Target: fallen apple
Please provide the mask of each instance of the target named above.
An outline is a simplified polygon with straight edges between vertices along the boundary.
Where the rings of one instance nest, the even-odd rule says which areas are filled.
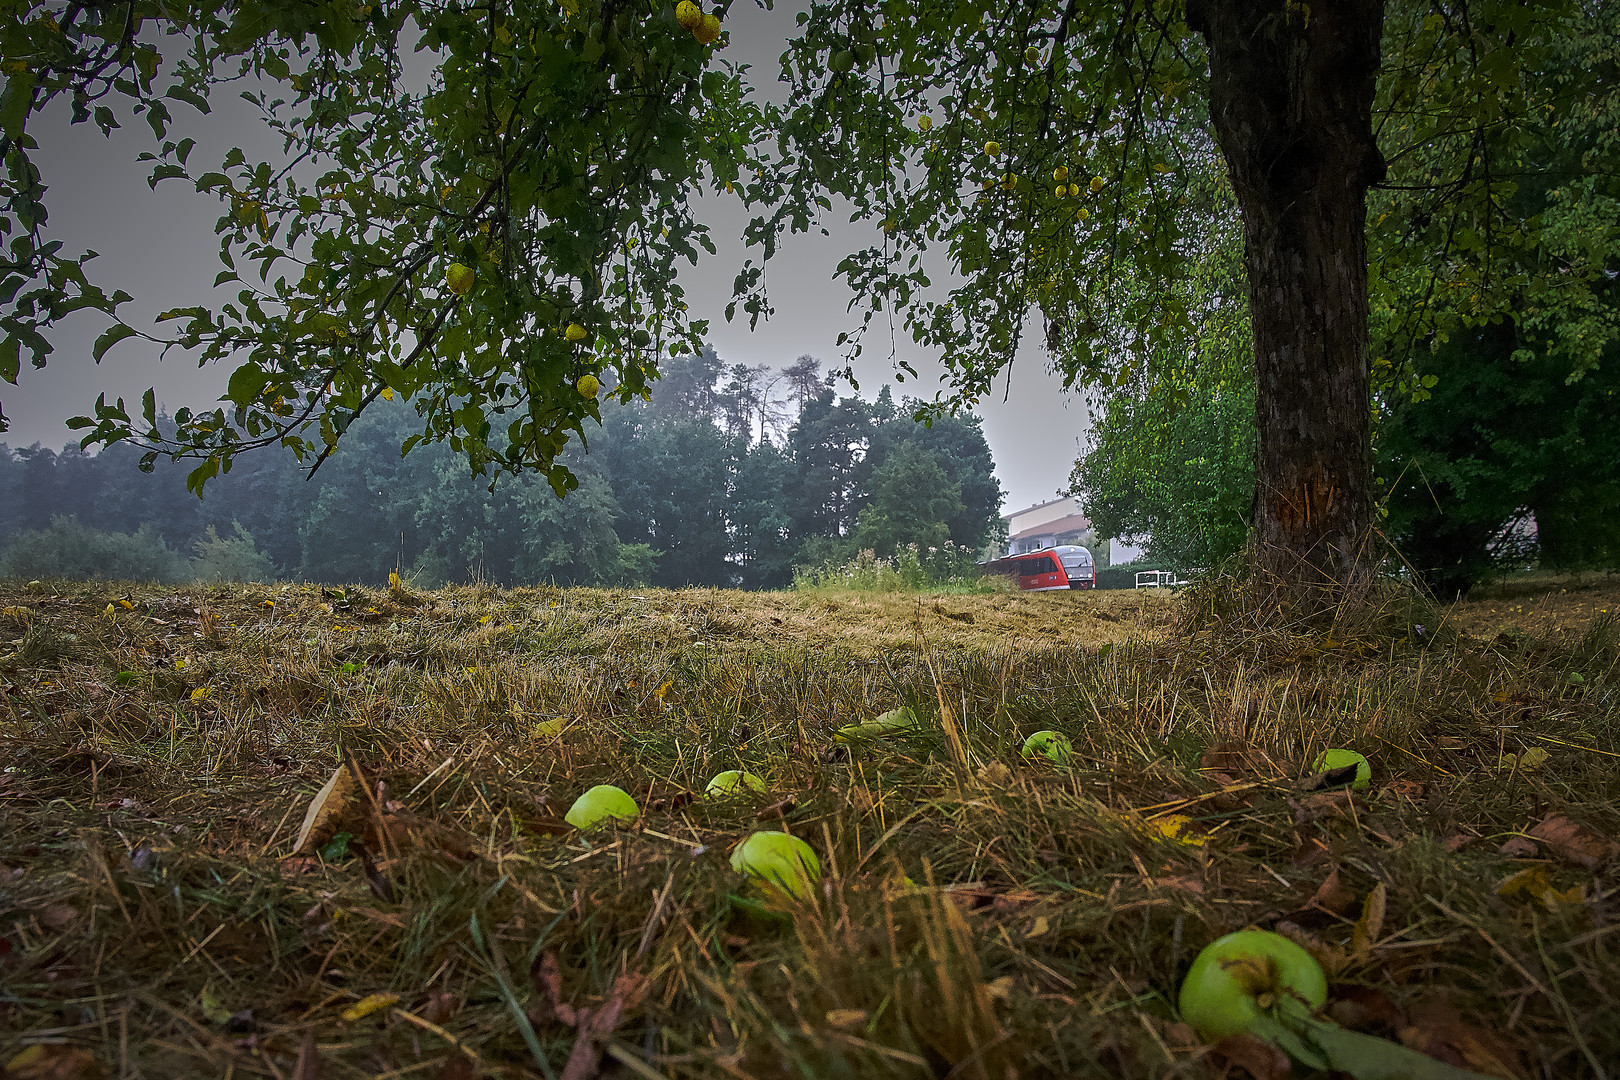
[[[1054,763],[1060,765],[1068,765],[1072,757],[1072,743],[1068,737],[1059,732],[1050,730],[1041,730],[1030,735],[1023,745],[1021,753],[1027,758],[1042,755]]]
[[[764,794],[769,790],[764,780],[754,774],[739,770],[727,770],[718,774],[711,779],[705,789],[704,795],[707,800],[741,795]]]
[[[786,893],[795,899],[804,899],[820,875],[820,862],[813,849],[801,839],[779,831],[761,831],[750,835],[733,852],[730,861],[733,869],[748,876],[769,890],[776,889]]]
[[[1350,783],[1351,790],[1367,790],[1370,786],[1371,769],[1368,760],[1360,753],[1345,749],[1328,749],[1318,756],[1313,767],[1313,774],[1319,774],[1352,766],[1357,767],[1354,776]]]
[[[568,823],[581,830],[589,829],[603,823],[632,824],[641,814],[633,798],[623,790],[613,785],[597,785],[577,798],[563,819]]]
[[[1259,930],[1246,930],[1227,934],[1205,947],[1194,960],[1178,992],[1181,1017],[1205,1041],[1214,1042],[1241,1032],[1269,1032],[1268,1018],[1282,996],[1292,996],[1313,1012],[1326,1002],[1328,985],[1322,968],[1304,948],[1278,933]]]

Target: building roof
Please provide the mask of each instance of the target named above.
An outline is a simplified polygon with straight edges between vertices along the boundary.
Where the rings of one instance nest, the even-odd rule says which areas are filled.
[[[1091,522],[1085,515],[1073,514],[1033,526],[1018,533],[1008,539],[1014,540],[1049,535],[1057,536],[1083,532],[1091,528]]]
[[[1014,518],[1059,502],[1074,498],[1071,496],[1061,496],[1056,498],[1035,504],[1024,509],[1007,514],[1002,515],[1003,519],[1009,521]]]

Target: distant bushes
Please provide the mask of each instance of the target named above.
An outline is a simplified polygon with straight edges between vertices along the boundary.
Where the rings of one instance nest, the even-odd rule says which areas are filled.
[[[1004,591],[1010,586],[1007,580],[999,575],[986,576],[981,573],[971,552],[947,541],[941,546],[922,548],[915,544],[904,545],[888,556],[878,556],[872,549],[863,549],[842,563],[827,560],[818,566],[795,567],[793,588],[797,591],[849,591],[883,593],[929,592],[934,593],[988,593]]]
[[[19,532],[0,551],[0,577],[94,579],[165,582],[274,580],[275,572],[269,558],[256,549],[252,536],[238,524],[233,538],[221,538],[211,525],[192,559],[166,544],[154,523],[144,523],[132,533],[105,531],[85,526],[72,517],[52,517],[49,528]]]

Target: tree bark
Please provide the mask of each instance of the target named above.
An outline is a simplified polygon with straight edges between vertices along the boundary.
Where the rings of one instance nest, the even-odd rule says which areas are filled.
[[[1211,117],[1242,214],[1255,352],[1258,426],[1253,570],[1297,599],[1339,601],[1368,583],[1375,559],[1368,542],[1373,510],[1370,438],[1369,309],[1365,221],[1367,188],[1385,175],[1370,123],[1384,9],[1383,0],[1190,0],[1188,18],[1209,46]]]

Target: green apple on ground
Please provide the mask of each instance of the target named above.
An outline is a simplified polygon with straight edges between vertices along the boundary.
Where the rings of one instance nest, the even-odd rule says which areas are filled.
[[[1259,930],[1245,930],[1225,935],[1204,948],[1192,963],[1178,995],[1181,1017],[1202,1039],[1214,1043],[1227,1036],[1266,1028],[1262,1021],[1284,995],[1299,999],[1313,1011],[1327,1000],[1327,982],[1322,968],[1304,948],[1280,934]]]
[[[623,790],[613,785],[597,785],[576,799],[563,820],[581,830],[592,828],[600,824],[633,824],[640,815],[639,809],[633,798]]]
[[[820,862],[814,850],[803,840],[780,831],[762,831],[750,835],[733,852],[730,861],[733,868],[766,888],[783,892],[800,901],[809,895],[811,887],[820,875]]]
[[[1042,730],[1034,733],[1027,738],[1021,750],[1022,755],[1027,758],[1042,755],[1054,763],[1060,765],[1068,765],[1072,757],[1072,743],[1068,737],[1059,732],[1051,730]]]
[[[1347,768],[1354,765],[1357,769],[1349,786],[1354,790],[1367,790],[1370,786],[1371,769],[1370,764],[1364,756],[1357,752],[1346,749],[1328,749],[1318,756],[1313,767],[1313,774],[1318,775],[1330,771]]]
[[[704,793],[705,798],[712,799],[742,795],[764,794],[769,790],[766,782],[756,775],[740,770],[727,770],[716,775],[709,781]]]

